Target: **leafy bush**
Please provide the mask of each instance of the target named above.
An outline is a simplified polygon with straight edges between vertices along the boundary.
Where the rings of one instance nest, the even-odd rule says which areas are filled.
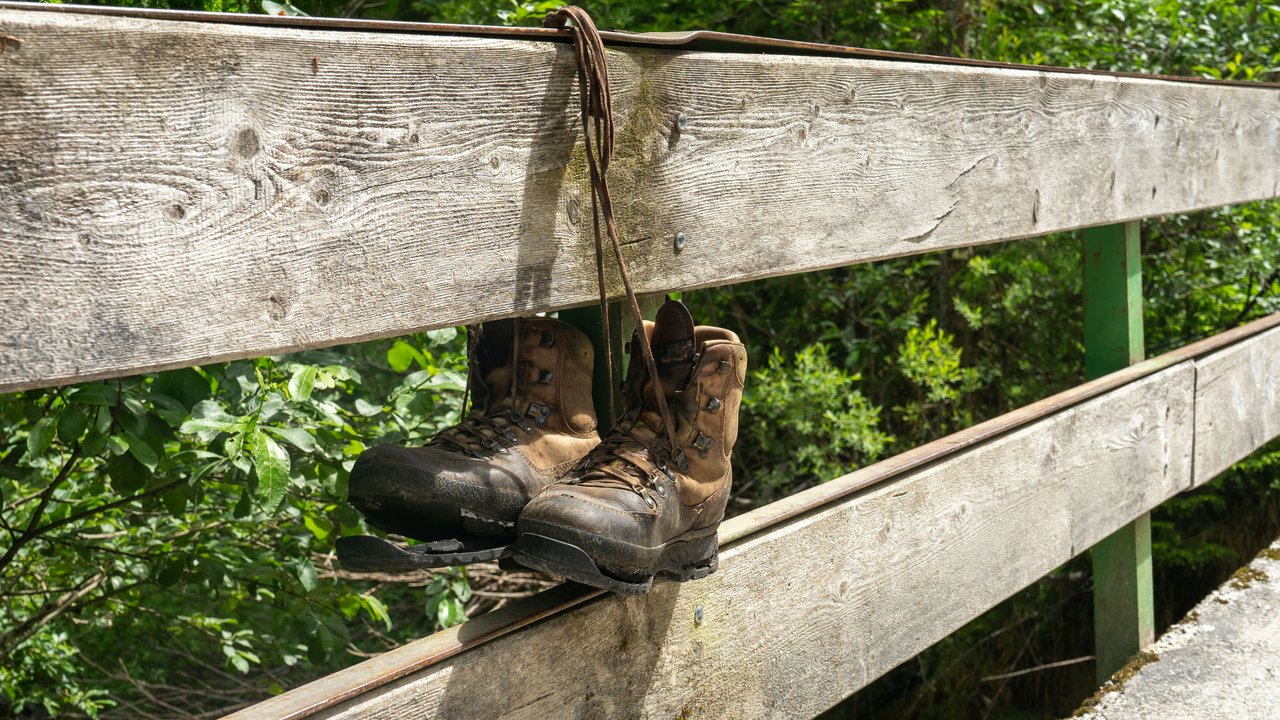
[[[397,585],[381,588],[342,576],[331,563],[334,537],[365,532],[361,517],[345,503],[347,472],[367,442],[419,443],[458,416],[463,384],[461,339],[451,329],[395,341],[172,371],[140,377],[0,397],[0,496],[5,502],[0,525],[12,539],[0,559],[0,655],[17,659],[0,671],[0,690],[19,709],[36,703],[57,712],[75,709],[90,715],[114,703],[121,685],[195,685],[202,664],[241,678],[237,682],[264,692],[281,690],[288,679],[347,664],[349,654],[383,650],[399,641],[463,619],[471,594],[464,571],[454,570],[425,581],[426,604]],[[93,668],[112,681],[100,688],[74,680]],[[225,698],[195,694],[194,705],[216,709]],[[252,667],[277,670],[248,676]]]
[[[832,479],[880,456],[892,439],[878,429],[880,408],[870,404],[857,388],[860,378],[831,365],[824,345],[814,344],[794,354],[793,362],[788,362],[776,347],[765,368],[752,373],[747,387],[740,423],[742,437],[734,452],[743,471],[736,494],[749,490],[754,503],[789,494],[804,485]]]

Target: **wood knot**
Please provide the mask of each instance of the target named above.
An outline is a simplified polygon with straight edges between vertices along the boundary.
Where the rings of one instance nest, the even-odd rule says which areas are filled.
[[[272,291],[267,297],[268,305],[268,316],[271,320],[276,321],[282,320],[288,315],[289,305],[288,299]]]
[[[235,154],[244,159],[249,159],[255,156],[260,150],[260,142],[257,132],[251,128],[244,128],[237,133],[232,143],[232,149]]]
[[[580,218],[580,199],[576,196],[565,199],[565,210],[567,218],[572,225],[578,225]]]

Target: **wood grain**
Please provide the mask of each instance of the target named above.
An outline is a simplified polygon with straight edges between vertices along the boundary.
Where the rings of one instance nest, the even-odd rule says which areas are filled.
[[[1197,360],[1194,482],[1198,487],[1280,435],[1280,327],[1265,332]]]
[[[589,303],[595,294],[584,162],[578,139],[571,49],[557,43],[386,33],[269,28],[2,9],[0,30],[24,42],[0,58],[0,302],[0,392],[312,347]],[[1280,185],[1280,90],[855,59],[633,49],[610,51],[620,145],[612,184],[639,292],[689,289],[1275,196]],[[682,254],[672,248],[676,231],[689,240]]]
[[[314,716],[334,719],[423,717],[738,718],[814,716],[1190,484],[1194,367],[1187,360],[921,469],[729,544],[722,552],[720,570],[705,580],[681,585],[661,581],[643,598],[600,597],[453,656]],[[251,708],[244,718],[310,717],[301,699],[317,695],[303,688]],[[337,688],[365,681],[378,668],[359,665],[321,681]],[[447,640],[467,640],[468,625],[462,625]],[[437,653],[440,638],[418,641]],[[878,472],[873,465],[841,480]],[[749,515],[732,522],[750,525]]]

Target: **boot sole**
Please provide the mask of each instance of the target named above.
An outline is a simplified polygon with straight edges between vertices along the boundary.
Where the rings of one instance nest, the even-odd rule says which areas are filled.
[[[344,569],[355,572],[404,573],[480,562],[499,561],[510,556],[511,542],[495,542],[491,540],[466,538],[431,542],[410,546],[398,544],[376,536],[349,536],[339,538],[336,542],[336,551],[338,559]]]
[[[369,525],[383,531],[426,542],[433,542],[458,536],[471,535],[490,540],[512,542],[516,534],[516,522],[503,520],[465,509],[439,502],[426,504],[412,512],[396,509],[385,509],[395,505],[382,498],[355,497],[349,499],[349,503],[362,513]],[[431,532],[425,531],[424,526],[433,528]]]
[[[580,545],[533,532],[525,532],[520,535],[512,551],[511,559],[526,567],[561,576],[569,580],[624,595],[638,595],[648,592],[656,575],[680,582],[701,579],[715,572],[718,566],[718,541],[715,527],[709,529],[694,531],[675,538],[660,547],[657,559],[647,575],[634,576],[601,566]]]

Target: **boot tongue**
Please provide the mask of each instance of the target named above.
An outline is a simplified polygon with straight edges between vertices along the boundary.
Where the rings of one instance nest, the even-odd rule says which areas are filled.
[[[480,328],[480,335],[475,351],[475,374],[471,377],[476,381],[473,390],[477,401],[475,407],[483,408],[487,415],[508,400],[513,373],[510,362],[516,323],[512,318],[485,322]]]
[[[485,376],[485,384],[490,394],[485,407],[487,413],[491,413],[505,404],[509,404],[511,385],[513,375],[510,367],[503,366],[494,369]]]
[[[670,408],[671,399],[676,392],[682,391],[693,370],[695,360],[694,327],[691,315],[686,307],[678,301],[669,301],[660,308],[656,316],[651,337],[651,345],[659,376],[656,381],[645,373],[639,420],[658,437],[666,438],[661,415],[654,397],[654,387],[658,382]],[[643,363],[643,359],[638,352],[632,362]]]

